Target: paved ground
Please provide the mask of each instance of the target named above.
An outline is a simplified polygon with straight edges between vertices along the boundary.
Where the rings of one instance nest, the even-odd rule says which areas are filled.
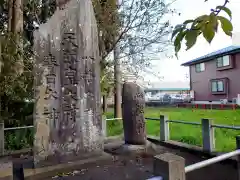
[[[86,180],[108,180],[112,179],[117,180],[145,180],[153,176],[152,173],[152,159],[145,159],[140,162],[133,159],[124,160],[120,157],[118,161],[101,164],[96,163],[96,165],[92,167],[88,167],[87,169],[83,169],[73,172],[69,175],[65,177],[54,177],[58,180],[79,180],[77,179]],[[187,174],[187,180],[237,180],[236,171],[234,168],[228,165],[218,165],[220,164],[212,166]],[[191,160],[196,161],[195,159],[191,157]]]
[[[153,176],[152,169],[153,160],[153,156],[148,154],[143,154],[140,156],[134,157],[118,155],[115,154],[112,160],[101,164],[97,162],[94,166],[79,170],[71,173],[67,176],[63,177],[54,177],[58,180],[76,180],[80,179],[85,180],[108,180],[112,179],[117,180],[145,180]],[[228,164],[223,164],[217,163],[219,164],[212,165],[204,168],[187,174],[187,180],[237,180],[237,172],[236,168],[232,165]],[[156,154],[162,154],[160,153],[170,152],[174,154],[180,155],[186,159],[186,166],[203,160],[204,159],[185,152],[179,150],[175,150],[162,147],[158,147]]]
[[[142,154],[137,156],[133,156],[119,155],[117,151],[112,150],[123,142],[117,141],[118,142],[111,143],[106,146],[108,150],[111,148],[113,155],[111,160],[102,162],[96,162],[95,164],[88,167],[84,166],[80,169],[76,169],[75,171],[65,174],[57,173],[55,177],[52,177],[48,179],[65,180],[112,180],[110,179],[119,180],[145,180],[153,176],[152,169],[153,159],[153,155],[168,152],[184,157],[186,160],[186,166],[203,160],[205,158],[197,156],[178,150],[171,149],[159,146],[152,153],[150,150],[148,154]],[[196,171],[187,174],[187,180],[237,180],[237,174],[236,167],[230,164],[222,164],[218,163]],[[11,166],[11,158],[7,158],[0,160],[1,168],[5,168]]]
[[[54,177],[58,180],[80,180],[78,179],[85,180],[126,180],[124,179],[131,180],[145,180],[153,176],[151,172],[151,160],[149,159],[144,159],[143,161],[132,158],[131,159],[122,157],[121,158],[110,161],[103,164],[98,163],[97,162],[95,166],[86,168],[77,171],[71,172],[73,173],[68,176],[64,177]]]
[[[5,169],[13,167],[12,166],[12,158],[10,157],[3,157],[5,158],[1,158],[0,161],[0,171]]]

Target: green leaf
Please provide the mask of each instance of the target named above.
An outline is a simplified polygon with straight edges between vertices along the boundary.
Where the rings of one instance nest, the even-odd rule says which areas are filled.
[[[193,23],[195,21],[193,20],[187,20],[182,24],[187,25],[189,23]]]
[[[226,18],[222,16],[219,16],[217,17],[220,22],[221,22],[221,26],[226,35],[227,35],[231,36],[232,34],[233,29],[233,25],[232,25],[231,21],[230,21]]]
[[[217,32],[218,28],[218,20],[215,14],[212,12],[209,17],[209,23],[212,24],[213,27],[215,32]]]
[[[232,17],[232,13],[230,9],[224,6],[217,6],[216,9],[222,10],[226,12],[229,16],[231,19]]]
[[[176,37],[174,42],[175,50],[176,53],[180,51],[179,50],[181,49],[181,43],[186,33],[185,31],[180,31]]]
[[[208,20],[209,19],[209,15],[201,15],[203,16],[199,16],[199,17],[195,19],[195,22],[199,22]]]
[[[189,30],[187,31],[185,36],[187,49],[185,50],[189,50],[196,42],[197,38],[199,34],[199,31],[197,30]]]
[[[174,30],[173,31],[172,35],[171,40],[176,36],[176,34],[183,30],[183,26],[181,25],[176,25]]]
[[[206,40],[210,43],[211,43],[215,35],[214,27],[212,23],[207,23],[204,28],[203,31],[203,35]]]
[[[209,20],[209,15],[204,15],[200,16],[194,20],[193,25],[192,23],[191,29],[197,30],[201,30]]]

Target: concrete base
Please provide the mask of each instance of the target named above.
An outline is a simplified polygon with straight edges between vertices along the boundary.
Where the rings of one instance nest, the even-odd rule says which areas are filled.
[[[144,145],[138,145],[124,144],[125,145],[121,145],[123,146],[121,147],[123,151],[127,151],[125,152],[130,151],[130,152],[133,151],[141,151],[146,149],[146,146]]]
[[[30,169],[24,169],[24,172],[25,180],[40,180],[53,177],[54,176],[59,172],[63,173],[67,173],[76,170],[83,168],[81,167],[86,167],[89,165],[95,164],[97,160],[98,161],[103,161],[107,160],[112,159],[112,156],[106,153],[102,153],[101,156],[93,157],[77,161],[60,164],[53,166],[49,166],[40,168]],[[3,180],[12,180],[12,168],[8,168],[10,169],[4,169],[4,171],[0,172],[0,179]]]
[[[59,157],[57,156],[49,156],[47,159],[37,162],[34,163],[34,168],[38,168],[50,166],[54,166],[60,164],[72,163],[76,161],[80,161],[85,159],[92,158],[96,157],[96,158],[102,155],[102,152],[100,151],[98,152],[80,152],[77,154],[71,154]]]
[[[111,146],[111,148],[108,148],[107,151],[108,152],[115,154],[134,154],[143,153],[151,151],[155,151],[156,147],[154,144],[149,141],[147,141],[145,145],[139,145],[123,144],[118,144],[118,145],[116,144],[115,146]]]

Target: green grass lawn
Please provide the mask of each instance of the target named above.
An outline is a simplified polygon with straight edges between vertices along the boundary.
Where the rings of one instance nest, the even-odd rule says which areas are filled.
[[[214,120],[214,124],[227,125],[231,125],[240,126],[240,110],[202,110],[198,109],[176,108],[168,108],[147,107],[145,110],[145,117],[154,118],[159,118],[160,114],[168,116],[170,120],[177,120],[197,122],[201,122],[201,118],[209,118]],[[190,125],[178,124],[170,123],[170,139],[173,140],[179,141],[190,144],[201,146],[202,140],[201,126],[194,126]],[[240,131],[235,130],[221,129],[215,129],[216,147],[216,151],[223,151],[223,152],[232,150],[236,148],[235,141],[235,136],[240,135]],[[115,121],[110,121],[107,123],[108,131],[108,136],[111,136],[120,134],[123,132],[122,123],[119,119]],[[159,136],[160,132],[160,123],[156,121],[152,121],[148,120],[146,123],[147,133],[154,136]],[[106,114],[107,118],[113,118],[113,111],[111,110]]]

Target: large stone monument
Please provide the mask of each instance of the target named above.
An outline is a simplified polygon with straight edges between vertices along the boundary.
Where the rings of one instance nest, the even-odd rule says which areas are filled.
[[[101,153],[103,148],[103,141],[101,121],[100,86],[99,81],[100,75],[97,26],[92,5],[91,0],[71,0],[66,3],[63,8],[58,9],[53,16],[49,19],[47,23],[40,25],[39,29],[34,33],[34,47],[36,55],[35,78],[35,111],[34,113],[35,121],[34,159],[36,164],[42,164],[39,162],[46,162],[52,164],[65,162],[90,155]]]
[[[123,109],[122,107],[123,120],[124,134],[125,140],[125,144],[136,145],[145,145],[146,141],[145,122],[144,117],[144,113],[145,101],[144,92],[141,87],[134,83],[130,82],[127,82],[123,84],[122,98]]]

